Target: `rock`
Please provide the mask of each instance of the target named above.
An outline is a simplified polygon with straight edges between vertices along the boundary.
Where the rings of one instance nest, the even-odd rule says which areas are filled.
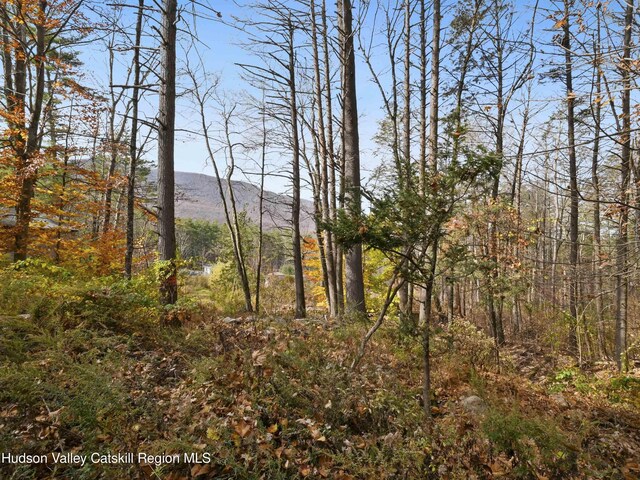
[[[244,319],[240,318],[235,318],[227,317],[222,320],[225,323],[230,324],[243,322],[241,321]]]
[[[463,408],[468,412],[476,415],[483,414],[487,410],[487,406],[485,401],[481,398],[477,396],[473,395],[463,399],[461,403]]]
[[[562,393],[557,393],[550,395],[550,399],[561,408],[565,408],[569,407],[569,404]]]

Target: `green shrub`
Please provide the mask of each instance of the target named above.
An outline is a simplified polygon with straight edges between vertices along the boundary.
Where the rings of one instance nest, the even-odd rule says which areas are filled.
[[[490,442],[494,450],[514,459],[514,475],[521,477],[529,477],[537,470],[543,468],[551,469],[555,474],[566,474],[575,468],[576,455],[569,447],[569,442],[560,432],[551,419],[545,418],[526,417],[515,410],[506,412],[492,407],[488,412],[482,423],[482,431]]]
[[[609,399],[615,402],[626,402],[640,408],[640,378],[623,375],[611,379],[605,390]]]

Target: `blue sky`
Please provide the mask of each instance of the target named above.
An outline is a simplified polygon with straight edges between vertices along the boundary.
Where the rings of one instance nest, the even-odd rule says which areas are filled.
[[[220,89],[232,95],[241,92],[247,85],[240,75],[241,70],[235,63],[256,63],[254,56],[240,45],[245,38],[245,34],[219,21],[199,19],[197,23],[198,46],[206,71],[218,75],[220,79]],[[376,146],[372,140],[378,128],[378,123],[383,117],[382,104],[378,88],[371,80],[371,74],[362,59],[358,55],[357,72],[358,106],[360,119],[361,163],[364,178],[379,163],[374,154]],[[213,174],[203,140],[196,135],[180,132],[176,136],[175,168],[180,171]],[[97,42],[83,54],[87,71],[91,68],[96,84],[107,85],[107,56],[103,45]],[[190,100],[183,97],[177,101],[177,129],[199,130],[199,117]],[[220,11],[223,20],[229,22],[233,16],[250,16],[250,10],[230,1],[211,2]],[[288,187],[286,178],[274,176],[267,179],[265,188],[284,193]],[[518,12],[522,14],[522,29],[526,28],[526,19],[531,11],[530,2],[518,0],[516,4]],[[388,61],[385,57],[373,58],[375,68],[382,71],[387,68]],[[144,110],[149,117],[155,115],[156,98],[152,97]],[[447,26],[451,11],[446,9],[443,21],[443,43],[447,37]],[[122,23],[133,25],[133,10],[123,12]],[[184,50],[190,46],[188,38],[183,35],[178,56],[184,56]],[[287,158],[282,157],[277,162],[282,174],[288,171]],[[184,76],[178,79],[179,86],[187,87],[188,81]],[[146,155],[149,160],[154,160],[156,151],[152,150]],[[122,63],[130,62],[130,57],[122,57]],[[398,73],[402,73],[402,66],[398,64]],[[184,64],[179,63],[178,69],[184,69]],[[445,50],[444,64],[448,61]],[[124,74],[124,64],[119,73]],[[239,174],[236,179],[246,179]],[[365,23],[365,29],[371,29],[369,25]],[[187,11],[183,16],[190,18]],[[180,2],[188,6],[190,2]],[[305,196],[310,198],[310,191]]]
[[[203,59],[207,72],[220,76],[220,89],[232,95],[240,93],[247,88],[246,82],[240,77],[241,69],[235,63],[256,63],[256,58],[240,45],[246,37],[244,33],[220,21],[197,19],[198,43],[197,47]],[[377,88],[370,82],[367,67],[359,61],[358,70],[358,101],[363,172],[365,176],[376,164],[372,154],[375,147],[371,139],[377,130],[378,121],[382,116]],[[208,174],[213,175],[213,169],[208,159],[203,139],[185,132],[178,132],[176,136],[175,165],[176,170]],[[82,51],[82,57],[91,82],[106,88],[108,84],[108,58],[104,43],[95,42],[87,49]],[[178,100],[176,125],[178,129],[199,130],[199,117],[190,100],[183,98]],[[240,7],[231,1],[221,1],[213,5],[221,12],[223,21],[231,21],[232,16],[244,16],[249,10]],[[266,180],[266,188],[283,193],[288,188],[287,181],[281,177],[275,176]],[[134,19],[132,9],[122,13],[122,24],[133,25]],[[123,56],[116,73],[123,76],[131,56]],[[143,109],[149,117],[154,115],[156,98],[151,96],[150,103]],[[184,52],[191,44],[184,34],[178,55],[184,57]],[[188,85],[188,79],[184,77],[178,79],[179,89]],[[153,160],[155,156],[155,149],[147,153],[148,160]],[[286,159],[282,159],[282,171],[287,172]],[[184,69],[184,64],[179,63],[178,70]],[[238,174],[237,179],[246,179]],[[310,199],[310,191],[305,194]]]

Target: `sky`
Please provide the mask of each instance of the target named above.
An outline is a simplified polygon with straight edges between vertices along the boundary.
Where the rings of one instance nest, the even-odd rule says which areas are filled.
[[[219,90],[232,97],[249,88],[246,81],[241,78],[241,69],[237,63],[257,63],[255,56],[241,44],[247,38],[245,33],[228,25],[234,16],[245,17],[250,14],[250,10],[230,0],[216,1],[210,3],[220,12],[221,20],[208,20],[200,18],[196,21],[197,47],[207,72],[218,76],[220,80]],[[364,182],[380,160],[375,155],[376,145],[373,140],[383,116],[381,96],[376,85],[372,82],[370,72],[361,56],[357,55],[357,84],[362,176]],[[188,95],[183,95],[178,99],[176,125],[178,129],[175,147],[175,170],[213,175],[213,170],[202,137],[189,131],[200,131],[199,115]],[[92,81],[103,86],[108,85],[108,58],[104,43],[96,42],[83,52],[84,61]],[[282,193],[288,191],[289,187],[286,175],[288,171],[287,158],[277,158],[276,175],[268,177],[265,182],[265,188]],[[529,1],[515,0],[518,13],[522,14],[521,27],[525,28],[531,7]],[[190,85],[184,73],[185,63],[178,60],[178,85],[179,93]],[[193,48],[192,41],[187,35],[181,34],[178,58],[184,58],[186,50]],[[157,98],[153,96],[143,109],[149,119],[155,115]],[[132,27],[134,20],[134,10],[128,9],[122,12],[121,23]],[[379,71],[388,70],[387,59],[381,56],[373,58],[374,68]],[[122,55],[117,73],[124,75],[131,57]],[[447,25],[452,11],[446,10],[443,22],[442,42],[447,40]],[[186,1],[178,1],[188,9],[183,13],[183,20],[191,20],[188,10],[190,3]],[[235,179],[259,182],[258,177],[247,178],[238,173]],[[146,156],[149,160],[155,160],[155,150],[151,149]],[[365,32],[371,32],[368,20],[364,25]],[[303,197],[312,198],[308,188]],[[403,66],[398,65],[399,75]],[[219,145],[214,140],[214,149]],[[448,58],[443,58],[443,63],[447,62]]]
[[[235,16],[245,17],[248,10],[229,0],[212,3],[220,12],[222,21],[202,19],[196,19],[197,47],[207,72],[220,78],[219,90],[230,96],[238,95],[250,88],[241,77],[242,70],[237,63],[257,63],[253,54],[241,45],[247,35],[227,24]],[[176,117],[175,170],[215,175],[202,136],[188,131],[200,131],[200,120],[199,113],[189,98],[185,96],[177,100]],[[376,162],[373,158],[374,144],[372,140],[382,115],[377,89],[365,76],[367,66],[362,63],[358,65],[358,106],[359,110],[362,165],[363,175],[375,167]],[[104,88],[108,83],[108,57],[105,42],[95,42],[87,49],[82,51],[82,57],[91,82]],[[265,189],[285,194],[290,189],[289,181],[279,174],[288,173],[287,160],[281,158],[273,175],[265,180]],[[178,65],[178,93],[188,88],[190,80],[184,75],[185,63],[179,59],[184,58],[186,50],[193,48],[193,43],[185,33],[179,34]],[[123,55],[115,74],[124,77],[131,57]],[[120,22],[133,28],[134,20],[133,10],[124,10]],[[155,116],[157,97],[143,108],[148,118]],[[239,173],[234,178],[259,183],[258,177],[248,178]],[[154,148],[145,155],[150,160],[154,160],[156,152]],[[308,188],[302,195],[311,200],[311,193]],[[191,15],[186,11],[183,18],[191,20]],[[178,2],[182,6],[188,2]],[[219,165],[225,162],[221,159]]]

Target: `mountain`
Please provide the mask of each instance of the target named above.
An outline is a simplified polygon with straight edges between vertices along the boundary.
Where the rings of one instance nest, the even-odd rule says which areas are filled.
[[[216,178],[205,174],[175,171],[176,200],[176,217],[205,220],[221,223],[225,223],[225,218],[221,195]],[[290,196],[264,191],[264,215],[263,222],[265,229],[284,228],[290,227],[291,220],[291,204],[292,200]],[[259,223],[259,187],[249,182],[237,181],[232,181],[232,186],[235,196],[238,213],[246,211],[249,218],[255,223]],[[315,226],[313,218],[313,205],[311,201],[301,200],[300,226],[302,234],[309,234],[315,231]],[[148,176],[148,184],[155,184],[157,177],[157,172],[153,169]],[[223,190],[226,195],[227,184],[223,179]]]

